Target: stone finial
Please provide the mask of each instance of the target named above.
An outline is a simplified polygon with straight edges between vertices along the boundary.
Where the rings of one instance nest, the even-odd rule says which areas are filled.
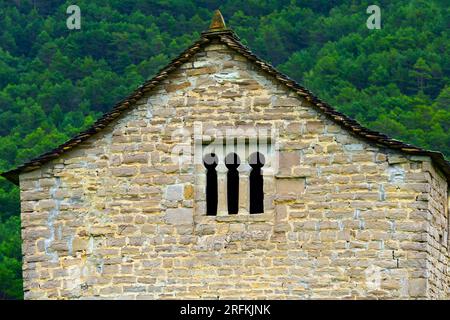
[[[219,10],[215,10],[210,26],[208,31],[210,32],[226,30],[226,27],[224,19],[220,11]]]

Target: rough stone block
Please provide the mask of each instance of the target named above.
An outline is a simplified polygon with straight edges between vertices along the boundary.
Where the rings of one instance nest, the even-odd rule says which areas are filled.
[[[308,134],[315,133],[323,133],[325,129],[325,126],[323,122],[321,121],[314,121],[310,120],[306,122],[305,131],[305,133],[310,133]]]
[[[279,157],[279,168],[280,173],[290,173],[292,169],[300,164],[300,156],[298,152],[280,152]]]
[[[284,197],[289,196],[293,196],[294,198],[298,198],[304,192],[305,188],[305,179],[303,178],[277,178],[276,181],[276,188],[278,196]]]
[[[127,163],[125,164],[132,163],[147,163],[148,161],[148,155],[145,153],[140,153],[138,154],[127,154],[123,156],[123,163]]]
[[[114,176],[121,177],[133,176],[134,175],[137,173],[137,168],[133,167],[121,167],[117,168],[111,168],[111,171]]]
[[[167,209],[165,217],[165,222],[168,224],[176,225],[191,224],[193,223],[193,209],[189,208],[178,208],[174,209]]]
[[[410,296],[415,298],[422,297],[426,297],[427,295],[427,279],[421,278],[417,279],[410,279],[408,282],[408,291]]]
[[[166,200],[173,201],[183,200],[184,196],[184,185],[180,184],[175,184],[177,185],[169,185],[166,187],[165,198]]]

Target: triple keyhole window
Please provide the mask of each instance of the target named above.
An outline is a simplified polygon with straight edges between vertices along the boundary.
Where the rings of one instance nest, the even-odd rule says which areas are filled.
[[[251,168],[248,177],[240,177],[239,168],[241,164],[239,156],[235,153],[231,153],[226,156],[224,160],[227,169],[226,176],[226,199],[228,214],[238,214],[239,208],[240,186],[240,179],[249,179],[249,183],[243,185],[248,185],[249,211],[250,214],[264,213],[264,195],[262,170],[265,160],[263,154],[256,152],[249,156],[248,163]],[[217,215],[218,207],[218,195],[219,191],[218,182],[218,176],[216,168],[220,161],[215,153],[211,153],[204,156],[203,161],[206,171],[206,211],[207,215]]]

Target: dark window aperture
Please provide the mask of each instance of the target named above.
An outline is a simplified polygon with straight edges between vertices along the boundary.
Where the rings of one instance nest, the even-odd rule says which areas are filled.
[[[218,157],[213,153],[205,155],[203,161],[205,166],[207,170],[206,175],[206,215],[217,215],[218,197],[218,187],[217,174],[216,167],[218,163]]]
[[[239,156],[235,153],[231,153],[226,156],[225,160],[225,164],[228,169],[227,176],[227,198],[228,214],[237,214],[239,209],[239,174],[238,169],[240,162]]]
[[[251,154],[249,158],[249,164],[252,169],[249,176],[250,182],[250,187],[249,185],[250,193],[250,214],[264,213],[264,202],[263,179],[261,168],[264,166],[265,160],[264,156],[260,152],[256,152]]]

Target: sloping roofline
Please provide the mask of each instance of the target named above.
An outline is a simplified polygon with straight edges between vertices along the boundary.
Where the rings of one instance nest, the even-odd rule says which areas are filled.
[[[220,12],[216,11],[210,29],[202,34],[200,38],[162,69],[152,78],[139,87],[127,97],[115,105],[110,111],[105,113],[89,128],[54,149],[35,158],[15,168],[0,175],[19,186],[19,175],[24,172],[28,172],[39,168],[44,164],[56,158],[75,147],[103,129],[141,98],[155,87],[181,65],[186,62],[198,52],[203,47],[215,39],[241,54],[265,72],[272,76],[295,92],[301,97],[311,103],[317,110],[342,127],[359,137],[367,141],[408,154],[422,156],[429,156],[446,177],[448,182],[450,178],[450,162],[446,161],[442,153],[423,149],[391,138],[384,134],[365,128],[355,120],[337,111],[327,103],[314,96],[311,92],[270,65],[251,52],[249,48],[243,45],[237,35],[231,30],[226,28],[224,23],[218,28],[217,24],[221,17]]]

